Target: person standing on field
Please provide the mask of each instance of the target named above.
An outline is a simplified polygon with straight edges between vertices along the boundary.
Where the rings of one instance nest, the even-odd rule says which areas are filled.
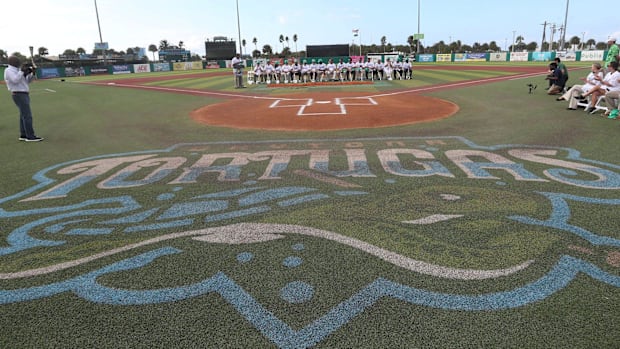
[[[243,81],[243,62],[241,58],[240,59],[240,54],[236,54],[236,56],[232,58],[232,62],[233,71],[235,78],[235,88],[244,88]]]
[[[4,73],[4,78],[7,88],[11,92],[12,98],[19,110],[20,116],[20,132],[19,141],[34,142],[42,141],[43,138],[36,136],[33,126],[32,112],[30,106],[29,85],[35,78],[36,68],[30,65],[25,64],[20,67],[20,61],[18,57],[11,55],[8,59],[9,66]]]

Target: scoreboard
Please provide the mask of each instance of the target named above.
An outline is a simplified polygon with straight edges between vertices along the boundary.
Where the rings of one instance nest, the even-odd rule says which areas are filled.
[[[236,55],[236,41],[221,41],[205,41],[205,56],[206,60],[228,60]]]
[[[348,56],[350,55],[349,51],[349,47],[348,43],[343,45],[310,45],[306,46],[307,57],[329,57]]]

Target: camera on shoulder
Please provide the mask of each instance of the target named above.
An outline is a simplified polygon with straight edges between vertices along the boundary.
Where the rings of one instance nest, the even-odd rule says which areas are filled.
[[[34,73],[35,69],[32,64],[28,63],[23,63],[21,67],[21,71],[26,75],[33,73]]]

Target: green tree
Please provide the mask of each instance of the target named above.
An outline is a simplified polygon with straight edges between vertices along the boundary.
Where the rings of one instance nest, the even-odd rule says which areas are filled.
[[[242,42],[241,42],[243,49],[244,52],[241,52],[242,57],[243,56],[245,51],[245,48],[247,43],[245,39],[242,39]]]
[[[150,44],[148,48],[148,51],[152,52],[153,57],[153,61],[155,61],[155,57],[154,56],[155,52],[159,51],[158,50],[158,47],[154,44]]]
[[[259,58],[261,54],[261,51],[257,50],[254,50],[252,53],[252,57],[255,58]]]
[[[592,49],[596,44],[596,40],[594,39],[590,39],[586,41],[587,46],[588,44],[588,49]]]
[[[258,41],[256,37],[254,37],[252,41],[252,42],[255,46],[255,50],[258,50],[257,45]]]
[[[572,47],[577,47],[581,42],[581,40],[578,36],[574,36],[570,38],[569,43],[574,46]]]
[[[284,48],[283,45],[284,39],[284,35],[280,34],[279,39],[280,44],[281,42],[282,48],[282,49]]]
[[[385,48],[387,41],[387,40],[386,36],[382,36],[380,40],[382,48],[382,51],[385,52]]]
[[[267,44],[263,46],[262,53],[267,57],[271,57],[269,56],[273,55],[273,50],[271,46]]]
[[[0,63],[6,63],[8,59],[8,55],[6,51],[0,49]]]
[[[159,50],[164,50],[170,47],[168,40],[164,39],[162,41],[161,39],[159,46]]]
[[[298,57],[297,43],[298,39],[298,38],[297,34],[294,34],[292,38],[295,45],[295,51]]]
[[[414,37],[415,36],[411,35],[407,38],[407,44],[409,45],[409,49],[410,53],[412,53],[414,44],[415,42]]]

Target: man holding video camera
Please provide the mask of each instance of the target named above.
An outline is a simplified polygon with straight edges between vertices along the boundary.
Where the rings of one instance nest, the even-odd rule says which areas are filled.
[[[19,141],[37,142],[44,139],[36,136],[33,127],[32,113],[30,106],[29,85],[35,77],[36,68],[32,65],[28,64],[24,64],[20,66],[20,62],[19,58],[15,56],[11,56],[8,60],[9,66],[4,73],[4,79],[8,89],[11,93],[13,101],[17,106],[20,113],[20,134]]]

